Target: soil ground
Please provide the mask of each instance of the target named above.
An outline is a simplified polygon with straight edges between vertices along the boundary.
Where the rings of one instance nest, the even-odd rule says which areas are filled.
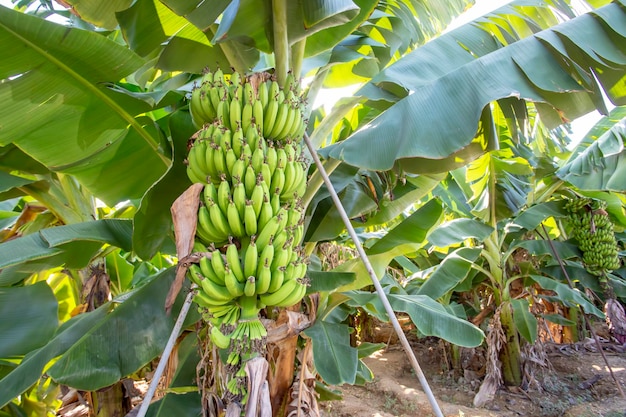
[[[533,353],[533,365],[526,370],[528,385],[526,389],[501,387],[490,402],[480,409],[473,406],[473,399],[480,386],[485,363],[484,352],[473,350],[464,351],[463,373],[449,369],[443,343],[435,339],[411,340],[416,357],[441,410],[446,417],[540,417],[562,416],[569,417],[626,417],[626,400],[621,395],[593,339],[570,345],[544,344],[542,354]],[[433,410],[409,362],[405,352],[399,344],[394,344],[363,360],[374,373],[374,380],[362,386],[349,386],[333,387],[343,392],[343,400],[320,403],[322,417],[348,417],[435,416]],[[609,343],[605,341],[603,350],[615,375],[620,382],[623,390],[626,390],[626,348],[616,343]]]
[[[485,373],[485,352],[479,349],[462,349],[460,353],[461,370],[453,370],[449,364],[449,348],[440,340],[433,338],[417,339],[412,332],[407,332],[411,346],[439,406],[445,417],[626,417],[626,399],[622,397],[594,341],[590,339],[574,344],[543,344],[527,355],[533,359],[525,370],[527,384],[523,388],[501,387],[490,402],[479,408],[472,405]],[[431,417],[435,414],[410,364],[406,354],[399,344],[391,342],[384,349],[363,360],[375,375],[373,381],[361,386],[344,386],[331,388],[342,391],[342,400],[319,402],[321,417]],[[622,389],[626,391],[626,346],[603,339],[603,351],[615,376],[620,382]],[[76,398],[76,390],[67,394],[64,408],[56,415],[66,417],[82,417],[88,415],[88,407]],[[147,388],[148,381],[134,381],[134,388],[139,395],[133,399],[133,405],[138,406]],[[396,335],[387,330],[382,339],[387,342]]]

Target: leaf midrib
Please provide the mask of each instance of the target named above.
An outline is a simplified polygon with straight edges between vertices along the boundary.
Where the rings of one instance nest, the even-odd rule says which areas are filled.
[[[127,112],[113,100],[101,91],[94,85],[68,66],[63,62],[36,45],[28,39],[22,36],[4,24],[0,24],[1,27],[17,39],[21,41],[34,51],[36,52],[49,62],[59,68],[71,77],[75,79],[78,83],[104,103],[128,123],[130,127],[137,131],[139,135],[159,157],[167,168],[170,162],[162,153],[158,151],[159,146],[156,140],[150,136],[146,130],[142,128],[140,124],[136,121],[134,117]]]

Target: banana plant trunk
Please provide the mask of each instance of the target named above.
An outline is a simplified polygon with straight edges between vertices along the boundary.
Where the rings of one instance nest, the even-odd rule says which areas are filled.
[[[519,334],[514,320],[513,311],[513,307],[511,303],[510,285],[502,256],[502,251],[497,234],[494,232],[489,238],[485,240],[486,249],[483,253],[488,262],[493,285],[497,290],[495,296],[496,303],[499,307],[499,319],[504,335],[504,340],[498,356],[501,363],[501,373],[504,384],[510,386],[519,386],[522,382],[522,360],[521,356]]]
[[[580,324],[579,307],[571,307],[567,309],[567,318],[576,324],[568,326],[563,326],[563,338],[562,343],[574,343],[580,341],[584,336],[584,329],[582,334],[579,329]]]
[[[122,381],[119,381],[112,385],[90,393],[93,408],[90,416],[99,417],[121,417],[126,415],[131,410],[132,406],[129,394],[128,396]],[[104,269],[103,262],[94,261],[88,269],[89,275],[83,285],[81,301],[86,305],[86,311],[93,311],[111,299],[110,280],[108,275]]]
[[[119,382],[111,386],[102,389],[92,393],[94,412],[94,417],[124,417],[131,409],[130,396],[126,395],[123,383]]]
[[[505,337],[505,342],[500,353],[500,360],[502,364],[502,373],[503,381],[506,385],[513,386],[520,386],[522,382],[522,361],[519,337],[514,321],[512,304],[505,300],[500,311],[500,320]]]

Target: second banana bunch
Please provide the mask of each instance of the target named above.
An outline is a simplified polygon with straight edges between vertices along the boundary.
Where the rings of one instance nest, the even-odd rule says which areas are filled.
[[[285,85],[279,85],[269,73],[257,73],[247,77],[238,73],[226,74],[218,70],[203,74],[201,82],[192,92],[189,107],[193,122],[199,129],[192,139],[187,160],[187,174],[192,182],[204,184],[199,206],[194,252],[203,253],[198,264],[193,264],[188,271],[188,278],[199,286],[195,299],[205,319],[210,325],[210,337],[214,344],[225,352],[226,365],[232,374],[226,386],[232,396],[245,402],[245,361],[261,353],[267,332],[260,320],[260,311],[264,308],[293,306],[304,297],[307,287],[306,275],[307,261],[301,245],[304,231],[304,209],[301,200],[307,185],[306,164],[302,155],[302,138],[306,124],[303,115],[303,100],[299,82],[290,74]]]
[[[564,207],[569,213],[569,218],[572,228],[572,235],[576,240],[582,253],[582,260],[588,272],[599,277],[600,282],[606,283],[608,273],[621,267],[617,242],[614,232],[614,226],[606,210],[606,202],[585,197],[580,197],[569,200]]]

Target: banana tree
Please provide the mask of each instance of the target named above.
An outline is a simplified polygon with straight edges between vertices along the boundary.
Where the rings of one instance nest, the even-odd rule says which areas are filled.
[[[599,100],[601,85],[617,104],[624,98],[621,81],[623,43],[623,3],[613,3],[578,17],[566,3],[510,6],[481,21],[439,36],[446,24],[472,2],[459,0],[442,7],[436,2],[347,0],[338,2],[231,1],[213,2],[136,1],[118,0],[103,5],[96,1],[68,2],[72,9],[4,11],[0,14],[1,78],[0,144],[10,185],[49,171],[69,176],[110,208],[128,200],[136,211],[130,214],[132,239],[116,245],[147,261],[159,253],[173,256],[170,205],[189,185],[183,168],[187,141],[194,131],[184,97],[204,68],[233,68],[241,72],[274,68],[280,78],[292,67],[299,75],[312,77],[308,97],[311,104],[319,88],[366,82],[356,99],[348,100],[320,120],[310,117],[309,134],[319,144],[341,141],[322,150],[329,171],[349,164],[359,168],[360,185],[347,187],[343,202],[371,201],[371,209],[356,216],[384,224],[415,202],[410,200],[438,180],[424,175],[407,181],[415,188],[393,188],[401,198],[393,203],[380,198],[382,188],[369,188],[378,171],[430,174],[448,171],[477,158],[495,144],[485,129],[476,134],[482,109],[493,100],[515,97],[538,102],[544,118],[556,125],[604,104]],[[163,301],[148,291],[171,280],[171,269],[165,269],[129,297],[69,321],[38,351],[1,379],[4,404],[29,387],[13,385],[22,372],[39,376],[47,362],[71,346],[92,346],[101,332],[81,333],[83,328],[98,323],[97,329],[116,330],[129,305]],[[13,285],[23,285],[15,276],[69,263],[71,251],[87,248],[76,236],[96,236],[86,241],[111,244],[109,234],[98,234],[100,222],[91,221],[52,242],[46,238],[47,229],[6,243],[9,254],[32,254],[5,260],[2,272]],[[139,355],[92,381],[98,368],[84,367],[85,373],[74,374],[59,365],[51,375],[65,384],[94,390],[136,370],[157,355],[164,338],[154,336]],[[320,184],[313,173],[310,190],[310,218],[333,220],[334,211],[326,198],[313,199]],[[309,232],[308,242],[335,238],[342,230],[336,226]],[[330,136],[345,115],[352,111],[351,129]],[[169,323],[158,310],[143,307],[149,322]],[[522,124],[527,117],[511,99],[508,113]],[[54,14],[66,18],[71,27],[41,19]],[[170,398],[155,413],[166,413],[167,404],[181,404]],[[122,346],[115,345],[110,355],[124,357]],[[30,122],[14,116],[16,107]],[[497,83],[493,83],[492,71],[498,71]],[[376,249],[383,252],[392,239]],[[22,8],[37,2],[19,2]]]
[[[7,106],[2,116],[4,169],[11,173],[5,179],[5,189],[24,195],[27,184],[41,182],[42,176],[50,171],[76,182],[110,207],[130,199],[132,224],[125,221],[124,237],[132,230],[132,247],[126,239],[120,248],[150,260],[159,251],[172,253],[169,208],[172,202],[187,186],[182,161],[186,154],[185,143],[193,132],[187,112],[176,113],[175,109],[186,104],[182,99],[193,77],[207,66],[233,67],[242,70],[263,64],[273,49],[272,34],[265,38],[265,21],[250,16],[265,18],[271,11],[270,2],[265,3],[266,13],[258,15],[255,4],[224,3],[217,8],[191,4],[195,17],[173,5],[149,1],[136,3],[116,2],[94,13],[95,2],[82,2],[73,8],[74,16],[62,11],[58,13],[82,28],[89,28],[89,23],[110,30],[119,25],[120,30],[104,36],[88,31],[68,28],[40,19],[55,13],[50,11],[23,14],[6,10],[2,24],[2,43],[26,45],[19,55],[5,49],[16,60],[2,68],[3,96],[29,113],[34,124],[27,126],[11,118]],[[14,240],[2,246],[8,256],[24,249],[29,256],[6,259],[2,266],[9,285],[29,284],[24,280],[40,268],[84,266],[93,259],[103,243],[112,244],[107,233],[99,234],[98,224],[79,217],[71,218],[63,202],[56,204],[44,182],[43,191],[31,190],[27,192],[71,228],[56,241],[49,241],[46,229],[31,228],[32,236],[12,228]],[[290,30],[289,43],[304,46],[301,38],[317,36],[311,55],[327,51],[365,21],[378,4],[345,2],[339,9],[288,9],[289,22],[305,21],[307,30]],[[73,348],[56,363],[69,363],[86,353],[85,347],[98,340],[98,331],[84,335],[68,323],[63,346],[50,338],[34,367],[24,360],[3,378],[3,404],[20,394],[42,371],[41,365],[68,348],[67,341],[79,335],[84,338],[71,343]],[[130,359],[107,368],[110,372],[90,371],[74,375],[65,365],[49,370],[55,380],[82,389],[95,389],[111,383],[152,359],[164,339],[154,333],[149,345],[136,360]],[[93,312],[76,318],[79,323],[89,322],[110,331],[120,322],[128,305],[145,303],[138,290],[126,303],[108,303]],[[274,57],[278,75],[284,74],[288,66],[299,67],[305,51],[293,54],[295,62],[287,62],[289,44],[283,43]],[[407,18],[396,20],[397,28],[413,32],[404,40],[423,41],[428,31],[418,30]],[[399,3],[379,7],[380,21],[394,20],[393,12],[410,10],[410,5]],[[171,268],[126,287],[118,281],[120,292],[146,282],[167,282],[171,277]],[[466,5],[460,1],[452,10],[433,10],[434,19],[449,20]],[[172,324],[149,308],[143,308],[149,319]],[[123,357],[124,346],[113,345],[111,350],[113,357]],[[389,55],[406,50],[410,44],[401,44],[388,51]],[[86,255],[72,258],[70,249],[79,246]],[[286,34],[285,27],[277,25],[274,36],[282,38]],[[250,41],[244,27],[252,30],[254,48],[249,47]],[[215,19],[222,13],[232,17],[217,24]],[[101,68],[103,62],[115,62],[115,68]],[[85,245],[77,236],[85,237],[94,245]],[[116,231],[118,223],[103,223]],[[177,77],[171,72],[181,70],[188,72]],[[80,213],[95,214],[92,206]],[[163,301],[160,297],[151,297],[157,305]],[[335,26],[350,21],[341,31]],[[33,88],[48,84],[48,91]],[[377,22],[366,22],[375,31]],[[57,375],[56,368],[69,370]],[[30,345],[17,352],[26,353]],[[245,19],[246,25],[235,22]]]
[[[501,123],[492,125],[503,147],[485,154],[463,168],[453,171],[434,193],[445,202],[449,220],[428,235],[429,252],[422,251],[414,260],[419,266],[417,270],[409,263],[409,271],[416,273],[406,289],[409,293],[430,296],[452,306],[460,306],[481,320],[493,313],[491,333],[502,334],[498,341],[488,338],[488,349],[494,350],[500,362],[490,364],[483,386],[475,399],[475,404],[480,405],[488,401],[499,381],[518,386],[523,380],[521,347],[523,343],[533,344],[539,336],[537,316],[560,325],[579,325],[572,319],[580,306],[587,313],[604,319],[603,314],[585,294],[585,290],[601,292],[598,280],[588,273],[581,262],[581,253],[569,237],[568,215],[563,206],[567,199],[581,193],[612,202],[610,210],[613,221],[622,229],[624,216],[621,199],[618,193],[597,192],[600,188],[578,188],[562,179],[577,177],[577,167],[594,165],[592,152],[608,141],[624,141],[620,136],[623,108],[617,108],[603,120],[571,154],[564,147],[566,138],[546,131],[536,117],[532,120],[537,124],[530,129],[511,129],[511,119],[497,118]],[[601,167],[587,170],[586,184],[618,180]],[[614,288],[623,288],[623,281],[618,272],[608,278]],[[564,270],[569,270],[576,288],[570,288]],[[560,304],[564,315],[560,315],[551,308],[554,302]],[[615,163],[620,163],[620,146],[614,149]],[[530,143],[524,133],[533,133],[538,140]],[[555,150],[552,154],[543,152],[547,145]],[[481,292],[480,303],[472,297]],[[442,256],[443,260],[433,259],[434,253]],[[491,301],[485,304],[485,290]],[[499,108],[494,108],[494,115],[500,115]]]

